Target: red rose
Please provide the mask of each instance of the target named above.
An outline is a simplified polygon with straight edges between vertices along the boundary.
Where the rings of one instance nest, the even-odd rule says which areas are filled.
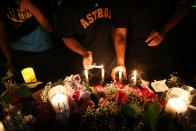
[[[124,91],[120,90],[119,89],[116,93],[116,102],[120,102],[119,101],[123,104],[126,104],[126,93]]]
[[[16,104],[21,102],[21,99],[19,97],[15,96],[13,92],[8,92],[7,95],[9,95],[13,97],[12,102],[11,100],[11,104]]]
[[[51,120],[53,115],[52,110],[50,105],[46,103],[40,103],[36,108],[36,112],[38,117],[45,120]]]
[[[96,85],[94,88],[94,92],[103,92],[103,86],[101,85]]]

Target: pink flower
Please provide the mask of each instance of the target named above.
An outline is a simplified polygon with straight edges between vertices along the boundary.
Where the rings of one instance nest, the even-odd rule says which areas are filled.
[[[123,104],[126,104],[126,93],[124,91],[120,90],[119,89],[116,93],[116,102],[120,102],[119,101]]]
[[[79,101],[80,97],[80,92],[78,91],[76,91],[72,93],[68,96],[69,100],[74,101]]]
[[[115,82],[114,85],[116,88],[122,88],[123,86],[124,85],[118,82]]]
[[[80,82],[81,80],[80,76],[78,75],[74,75],[72,79],[75,81]]]
[[[96,85],[94,88],[94,92],[103,92],[103,86],[101,85]]]

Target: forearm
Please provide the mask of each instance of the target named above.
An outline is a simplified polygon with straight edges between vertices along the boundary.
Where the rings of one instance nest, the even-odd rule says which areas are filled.
[[[164,34],[165,34],[177,25],[184,17],[190,9],[191,7],[191,2],[188,2],[180,5],[179,6],[174,13],[161,27],[159,31],[160,31]],[[187,1],[191,1],[189,0],[184,0]]]
[[[52,32],[53,30],[52,25],[48,18],[44,16],[44,15],[35,5],[31,4],[28,8],[35,18],[43,28],[47,30],[48,32]]]
[[[62,40],[67,47],[73,51],[83,56],[87,50],[76,40],[74,38],[70,38],[62,37]]]
[[[118,29],[113,29],[113,41],[115,49],[117,62],[117,65],[120,66],[125,64],[125,58],[126,42],[126,29],[122,29],[124,30],[122,34],[121,30],[119,33]]]

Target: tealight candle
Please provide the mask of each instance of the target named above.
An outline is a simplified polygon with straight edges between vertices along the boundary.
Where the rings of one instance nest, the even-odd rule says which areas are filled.
[[[25,82],[26,83],[28,83],[37,82],[37,81],[34,71],[32,67],[27,67],[29,68],[24,68],[21,72],[22,75]]]
[[[178,98],[172,98],[168,100],[165,110],[166,112],[170,112],[171,113],[173,117],[175,117],[177,113],[184,113],[187,109],[187,104],[184,103],[182,99]]]
[[[122,82],[122,67],[119,67],[119,82]]]
[[[85,77],[87,85],[89,84],[88,71],[89,70],[84,70]]]

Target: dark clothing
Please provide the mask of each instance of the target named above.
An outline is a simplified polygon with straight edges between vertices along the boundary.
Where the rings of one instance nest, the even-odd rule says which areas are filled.
[[[10,3],[6,2],[0,3],[3,6],[0,6],[0,22],[3,22],[5,25],[9,40],[9,43],[14,42],[15,42],[25,35],[28,34],[36,29],[39,24],[36,20],[32,15],[30,11],[17,11],[17,8],[20,7],[16,4],[14,4],[16,2],[12,0],[8,0]],[[56,7],[52,5],[52,1],[56,1],[54,0],[49,0],[51,1],[46,0],[42,0],[40,1],[36,0],[32,0],[32,2],[44,15],[48,17],[49,16],[54,12]]]
[[[153,72],[153,65],[155,68],[160,67],[160,71],[172,67],[175,54],[175,40],[172,33],[168,32],[165,37],[163,41],[157,46],[153,47],[149,47],[145,41],[150,34],[151,31],[155,30],[159,31],[159,29],[164,22],[172,15],[176,8],[179,2],[179,0],[136,0],[128,1],[130,0],[115,0],[113,4],[112,17],[112,23],[114,27],[127,28],[127,36],[126,57],[125,61],[129,68],[135,68],[134,64],[138,65],[146,65],[147,71],[149,72]]]
[[[110,0],[102,0],[98,1],[82,1],[75,3],[76,2],[64,3],[58,12],[57,23],[57,32],[58,36],[63,37],[73,38],[75,39],[88,50],[92,51],[93,55],[93,61],[98,65],[103,65],[107,68],[111,63],[114,59],[114,51],[111,36],[111,24],[110,26],[111,15]],[[80,61],[76,68],[78,68],[78,66],[82,66],[82,59],[80,59]],[[107,72],[111,72],[111,67],[110,70],[106,70]],[[78,59],[74,60],[77,61]]]

